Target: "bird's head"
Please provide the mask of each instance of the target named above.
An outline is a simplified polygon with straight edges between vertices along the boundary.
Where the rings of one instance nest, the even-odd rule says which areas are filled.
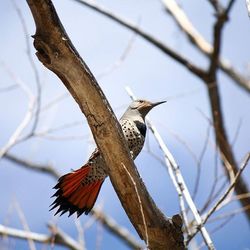
[[[152,102],[145,100],[134,100],[130,105],[127,111],[130,112],[139,114],[138,113],[142,116],[143,120],[145,117],[152,108],[166,102],[167,101],[156,102]]]

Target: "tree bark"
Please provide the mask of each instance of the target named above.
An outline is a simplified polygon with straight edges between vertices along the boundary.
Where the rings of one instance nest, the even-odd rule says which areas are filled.
[[[183,235],[181,231],[182,222],[179,214],[171,219],[167,219],[156,206],[146,189],[139,175],[131,158],[120,126],[110,106],[96,80],[74,47],[66,33],[57,15],[55,8],[50,0],[27,0],[29,6],[36,24],[36,32],[34,36],[34,45],[37,50],[36,54],[41,62],[49,69],[55,73],[62,81],[73,97],[86,117],[97,145],[105,161],[111,181],[127,214],[138,233],[150,249],[184,249],[183,239]]]

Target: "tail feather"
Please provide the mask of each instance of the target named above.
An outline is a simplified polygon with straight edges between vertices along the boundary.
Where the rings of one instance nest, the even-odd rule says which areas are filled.
[[[52,197],[56,197],[55,201],[50,205],[52,210],[57,207],[59,207],[55,214],[55,215],[61,212],[60,216],[61,215],[69,211],[69,216],[76,212],[78,217],[83,213],[88,214],[94,205],[97,198],[104,179],[98,179],[92,182],[84,182],[84,180],[88,175],[90,171],[90,166],[86,165],[85,166],[71,173],[69,173],[59,178],[58,182],[54,188],[54,189],[58,189]]]

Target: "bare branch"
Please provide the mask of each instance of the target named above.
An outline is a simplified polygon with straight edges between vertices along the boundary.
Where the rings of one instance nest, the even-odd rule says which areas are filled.
[[[32,170],[45,173],[48,174],[53,177],[57,179],[61,176],[60,175],[55,168],[50,165],[48,165],[38,164],[33,162],[16,156],[10,153],[6,154],[5,154],[4,158],[14,163],[26,168],[30,170]]]
[[[200,181],[201,171],[201,166],[202,160],[206,151],[208,143],[210,131],[210,124],[207,129],[206,135],[203,147],[202,148],[198,161],[197,168],[198,168],[197,173],[197,174],[194,187],[193,196],[193,200],[195,200],[196,196],[197,195]]]
[[[101,79],[102,78],[108,74],[112,73],[113,71],[119,67],[120,67],[127,57],[133,46],[137,35],[136,33],[133,33],[128,43],[120,57],[117,61],[110,66],[105,69],[100,73],[97,75],[97,79]]]
[[[241,174],[244,170],[247,165],[250,158],[250,153],[248,153],[245,160],[244,161],[242,165],[239,169],[238,173],[235,175],[235,179],[234,180],[223,195],[222,196],[217,202],[210,210],[207,214],[205,219],[204,220],[204,224],[212,214],[222,206],[222,202],[225,201],[225,200],[230,193],[233,189],[235,186]]]
[[[32,240],[36,242],[48,244],[52,243],[64,246],[72,250],[82,250],[82,247],[68,235],[66,234],[62,231],[56,228],[55,226],[49,225],[50,230],[52,231],[52,235],[41,234],[32,232],[29,232],[5,226],[0,224],[0,235],[5,236],[13,237],[15,238],[28,240]]]
[[[209,1],[217,13],[219,13],[222,9],[223,8],[219,1],[220,0],[209,0]]]
[[[140,29],[136,29],[136,26],[116,15],[110,11],[99,5],[95,2],[87,0],[73,0],[80,3],[94,10],[118,23],[123,26],[127,28],[136,32],[140,36],[162,51],[163,52],[179,62],[180,63],[188,68],[192,72],[201,78],[204,77],[204,71],[191,64],[186,59],[182,60],[183,58],[174,51],[158,40],[144,31]],[[224,59],[220,59],[220,66],[225,73],[237,83],[241,87],[249,93],[250,93],[250,80],[247,79],[238,72],[233,67],[228,60]],[[199,34],[193,27],[189,26],[190,31],[195,31],[190,33],[190,38],[195,41],[200,41],[196,44],[198,44],[198,48],[202,50],[202,52],[208,55],[212,52],[212,46],[207,42],[205,40],[202,36],[195,36]],[[164,0],[164,1],[171,2],[168,0]]]
[[[214,26],[214,34],[213,39],[214,37],[213,46],[213,51],[210,56],[210,62],[209,73],[208,73],[211,78],[210,83],[214,85],[216,71],[218,67],[217,67],[219,60],[220,52],[221,48],[221,44],[222,30],[226,21],[228,20],[228,15],[235,1],[234,0],[230,0],[227,7],[225,9],[221,9],[218,13],[217,11],[217,19]]]
[[[35,136],[45,139],[52,140],[62,141],[71,140],[69,141],[74,140],[83,140],[89,138],[89,135],[61,135],[63,136],[57,135],[59,136],[54,135],[39,133],[37,134],[36,132]]]
[[[12,0],[12,3],[17,14],[23,29],[24,37],[25,35],[26,48],[26,52],[33,72],[35,77],[35,81],[37,90],[35,101],[36,110],[34,114],[34,121],[32,127],[30,131],[30,135],[32,135],[36,129],[36,128],[38,124],[40,111],[41,103],[41,82],[38,70],[33,59],[32,52],[31,53],[30,38],[29,33],[26,25],[25,20],[21,11],[14,0]]]
[[[201,51],[201,52],[210,57],[210,56],[214,49],[212,45],[208,43],[205,39],[195,28],[185,13],[181,8],[176,2],[175,0],[162,0],[163,3],[165,7],[168,12],[174,19],[179,27],[184,33],[187,36],[191,43],[193,45]],[[221,57],[218,60],[219,67],[236,83],[242,88],[249,93],[250,93],[250,80],[248,79],[247,79],[234,69],[230,62],[226,59]],[[219,2],[215,0],[216,1],[212,0],[209,1],[217,2]]]
[[[14,90],[14,89],[18,88],[18,84],[10,84],[12,85],[2,87],[1,85],[0,89],[0,93],[2,93]]]
[[[155,154],[151,151],[149,143],[147,143],[147,150],[145,150],[145,151],[160,163],[168,172],[171,179],[177,191],[178,195],[179,202],[182,218],[184,225],[184,229],[183,231],[187,233],[188,236],[190,233],[189,225],[187,215],[187,209],[185,208],[185,204],[183,194],[181,189],[180,191],[178,184],[177,184],[175,176],[173,176],[173,174],[167,166],[166,164],[166,160],[164,161],[157,155]],[[131,94],[133,93],[128,93]],[[128,89],[127,90],[128,92]]]
[[[228,139],[225,127],[224,122],[221,105],[219,89],[218,88],[217,72],[218,60],[220,51],[222,31],[225,23],[227,21],[229,12],[232,8],[234,0],[230,0],[226,8],[221,11],[218,15],[217,20],[214,26],[214,50],[211,56],[210,66],[207,77],[204,80],[207,86],[209,95],[209,99],[212,112],[213,121],[215,133],[216,141],[220,152],[220,156],[224,166],[228,179],[232,180],[238,171],[238,165],[237,165],[233,151]],[[235,191],[238,195],[240,194],[249,193],[248,187],[242,176],[240,176],[238,181],[235,187]],[[243,207],[248,205],[250,203],[250,199],[243,199],[239,201]],[[250,211],[246,210],[246,215],[250,222]]]
[[[106,227],[106,229],[110,231],[123,241],[126,244],[133,249],[144,249],[144,246],[137,241],[130,233],[126,228],[122,227],[119,225],[117,223],[114,219],[106,215],[98,208],[94,208],[90,213],[99,221]]]
[[[66,124],[62,125],[52,128],[49,128],[45,130],[36,132],[34,135],[35,136],[39,136],[55,132],[59,132],[58,131],[66,129],[71,128],[78,126],[82,126],[83,125],[83,121],[77,121],[73,122],[65,123]]]
[[[23,119],[14,132],[11,136],[8,141],[0,150],[0,159],[16,144],[18,143],[21,135],[25,128],[27,127],[31,120],[33,116],[34,110],[35,98],[32,92],[27,85],[23,82],[17,77],[13,73],[6,65],[2,64],[6,71],[9,75],[24,92],[27,96],[29,101],[27,110],[25,115]]]
[[[20,221],[23,226],[23,228],[26,232],[30,232],[30,229],[25,216],[19,203],[15,200],[14,203],[14,205],[17,211],[17,213],[19,217]],[[36,250],[36,248],[33,240],[31,239],[27,239],[28,241],[29,246],[30,250]]]
[[[103,225],[102,223],[98,223],[97,226],[97,230],[96,228],[97,233],[96,240],[96,245],[95,250],[99,250],[101,249],[101,245],[103,238]]]
[[[240,119],[237,126],[235,133],[231,142],[231,143],[232,149],[236,143],[237,140],[240,133],[240,131],[242,124],[242,119]]]
[[[215,149],[215,156],[214,160],[215,158],[214,165],[214,169],[213,173],[214,171],[213,183],[211,184],[211,188],[206,201],[202,208],[201,207],[200,212],[203,213],[207,208],[210,204],[214,195],[214,193],[216,189],[218,182],[220,179],[218,175],[218,155],[217,146]]]
[[[250,153],[248,153],[243,162],[243,163],[239,169],[239,170],[235,176],[235,178],[234,180],[221,197],[216,203],[208,212],[204,217],[203,222],[204,223],[206,223],[212,214],[216,211],[222,207],[222,203],[224,202],[227,197],[235,187],[240,176],[244,170],[248,163],[250,158]],[[198,231],[199,230],[196,230],[189,239],[188,242],[195,236]],[[250,206],[249,205],[248,203],[246,207]]]
[[[105,8],[101,6],[95,2],[87,0],[73,0],[90,8],[107,17],[127,28],[133,31],[140,36],[150,43],[175,60],[185,67],[190,71],[201,78],[204,77],[204,70],[191,62],[191,61],[181,55],[176,51],[175,51],[166,45],[162,42],[146,32],[141,29],[136,26],[138,25],[133,24],[117,15]]]
[[[246,210],[250,209],[250,205],[249,205],[245,207],[242,207],[235,209],[232,211],[225,213],[222,214],[209,219],[207,222],[208,223],[216,222],[216,221],[230,217],[234,217],[236,215],[245,211]]]
[[[52,100],[44,106],[41,109],[41,113],[45,112],[46,111],[56,105],[61,101],[69,97],[70,96],[68,92],[60,94],[57,96]]]
[[[84,236],[84,232],[80,219],[75,216],[74,221],[75,221],[75,225],[78,233],[78,241],[80,245],[81,245],[83,250],[86,249]]]
[[[215,193],[215,189],[217,182],[220,178],[219,177],[215,179],[210,192],[208,196],[207,200],[203,206],[200,210],[201,213],[203,213],[210,205],[221,193],[224,189],[228,183],[228,181],[226,180],[223,182],[216,192]]]
[[[145,240],[147,248],[149,248],[149,242],[148,233],[147,224],[143,209],[141,199],[139,195],[138,189],[136,185],[136,183],[132,176],[126,168],[126,166],[122,163],[121,163],[123,167],[126,171],[134,185],[135,191],[137,195],[138,200],[140,207],[140,211],[143,223],[146,239]]]

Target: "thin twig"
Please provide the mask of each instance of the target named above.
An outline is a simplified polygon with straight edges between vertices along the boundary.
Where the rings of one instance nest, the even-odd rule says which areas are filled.
[[[238,214],[245,211],[250,209],[250,204],[249,206],[243,207],[239,209],[237,209],[229,213],[221,215],[222,216],[217,216],[215,221],[218,221],[220,219],[224,219],[224,221],[211,230],[211,234],[213,234],[224,227],[227,224]],[[204,248],[204,244],[201,244],[199,247],[200,250],[203,246]],[[212,222],[212,220],[208,220],[208,223]]]
[[[31,120],[32,119],[34,110],[35,98],[32,92],[29,87],[16,76],[7,66],[2,63],[2,65],[5,69],[6,71],[9,75],[24,92],[27,96],[29,101],[27,110],[25,115],[23,119],[14,132],[11,136],[8,141],[0,150],[0,159],[16,144],[17,144],[23,131],[27,127]]]
[[[200,212],[203,213],[205,211],[212,201],[212,198],[216,189],[218,182],[220,179],[220,177],[218,175],[218,154],[217,147],[215,147],[215,151],[214,164],[214,175],[213,182],[211,186],[211,190],[210,190],[206,203],[202,206],[204,207],[200,209]]]
[[[239,136],[240,131],[242,124],[242,119],[239,119],[239,121],[234,135],[231,143],[232,149],[236,143],[237,140]]]
[[[209,219],[207,222],[207,223],[211,223],[216,222],[219,220],[224,219],[226,218],[235,216],[236,214],[244,212],[246,210],[250,209],[250,205],[249,205],[245,207],[242,207],[235,209],[232,211],[225,213],[219,215]]]
[[[18,84],[13,84],[11,85],[2,87],[1,85],[0,89],[0,93],[4,93],[18,88],[19,87]]]
[[[197,174],[194,187],[193,196],[192,194],[193,200],[195,200],[196,196],[197,195],[200,181],[201,173],[201,168],[202,160],[205,154],[207,148],[210,132],[210,125],[209,125],[206,132],[206,135],[203,147],[202,148],[198,161],[197,168]]]
[[[209,1],[217,13],[219,13],[222,9],[223,8],[219,1],[220,0],[209,0]]]
[[[167,130],[169,131],[171,135],[173,135],[176,140],[185,147],[185,148],[190,155],[197,166],[198,169],[199,160],[197,156],[188,143],[185,139],[181,138],[178,134],[173,131]],[[165,125],[164,127],[166,127]]]
[[[4,158],[20,166],[27,168],[27,169],[36,171],[48,174],[53,177],[57,179],[60,177],[60,173],[52,166],[51,165],[41,164],[35,163],[29,160],[25,159],[22,158],[10,153],[6,153],[8,154],[5,154]]]
[[[30,135],[32,135],[36,129],[37,126],[39,121],[39,117],[41,105],[41,82],[38,70],[32,56],[30,41],[30,37],[25,20],[21,11],[14,0],[12,0],[12,3],[17,14],[19,18],[23,31],[25,37],[26,47],[26,52],[33,72],[35,77],[35,81],[37,90],[35,102],[36,108],[36,110],[34,114],[34,121],[32,127],[30,131]]]
[[[250,197],[250,193],[245,193],[247,194],[236,195],[231,197],[230,200],[229,199],[227,203],[231,203],[231,202],[240,200],[241,199],[245,199]]]
[[[210,56],[210,63],[209,70],[209,74],[212,78],[211,81],[212,79],[211,83],[214,83],[215,76],[218,66],[217,68],[218,65],[220,53],[221,48],[222,30],[226,21],[228,20],[228,15],[232,7],[235,0],[230,0],[226,8],[225,9],[221,9],[217,14],[217,19],[214,25],[214,31],[213,40],[214,38],[213,45],[213,51]]]
[[[129,53],[132,49],[133,45],[134,45],[137,34],[135,33],[133,33],[131,37],[128,42],[128,43],[123,52],[118,60],[113,63],[113,64],[102,71],[101,73],[97,74],[97,79],[101,79],[102,78],[108,74],[112,73],[115,70],[122,65],[122,64],[126,59],[129,54]]]
[[[190,236],[189,222],[188,224],[187,212],[188,212],[186,208],[185,209],[185,204],[182,190],[178,184],[175,176],[174,175],[173,171],[170,170],[172,169],[168,167],[168,160],[165,156],[164,159],[164,161],[160,160],[158,156],[154,155],[153,152],[149,151],[149,152],[152,156],[160,161],[167,170],[171,179],[178,194],[179,203],[180,209],[184,224],[185,229],[184,229],[188,236],[189,234]],[[184,140],[179,137],[179,136],[172,132],[171,132],[177,139],[179,141],[185,146],[193,157],[195,160],[196,158],[196,156],[188,146]],[[127,93],[132,94],[132,92],[130,93],[128,91],[131,89],[127,89]],[[135,97],[133,96],[132,96],[133,98]]]
[[[95,250],[99,250],[101,249],[101,245],[103,238],[103,224],[101,223],[97,223],[96,234],[96,245]]]
[[[57,96],[52,100],[42,107],[40,112],[42,113],[48,110],[59,103],[61,101],[62,101],[70,96],[68,92],[64,92],[66,93],[62,93]]]
[[[34,136],[39,137],[44,139],[53,140],[61,141],[70,140],[70,141],[73,140],[83,140],[88,138],[88,135],[65,135],[59,136],[61,135],[55,136],[57,135],[52,135],[40,133],[35,133]]]
[[[14,205],[17,211],[18,216],[23,227],[23,228],[26,232],[30,232],[30,229],[25,216],[20,205],[17,201],[16,199],[14,202]],[[36,250],[36,248],[33,240],[31,239],[27,239],[29,246],[30,250]]]
[[[141,200],[136,183],[133,178],[129,171],[128,171],[126,167],[122,162],[121,164],[124,169],[125,169],[131,180],[134,186],[136,194],[137,194],[138,201],[139,205],[142,218],[144,229],[146,237],[145,241],[147,248],[147,250],[149,245],[148,230],[147,225],[144,213]]]
[[[113,233],[118,237],[126,244],[131,248],[134,249],[144,249],[144,246],[137,241],[130,233],[126,228],[122,227],[119,225],[117,223],[113,218],[103,213],[100,208],[96,207],[97,208],[92,209],[90,213],[99,221],[103,224],[106,228],[107,229]]]
[[[174,20],[178,26],[184,33],[187,36],[191,43],[193,45],[203,53],[209,57],[213,51],[213,46],[208,42],[205,39],[198,31],[194,26],[186,14],[176,2],[175,0],[162,0],[165,7],[168,12],[174,19]],[[220,57],[218,61],[219,66],[223,72],[242,88],[250,94],[250,80],[244,76],[239,73],[231,64],[228,59]],[[215,0],[210,0],[213,1]]]
[[[236,175],[234,180],[226,191],[213,207],[207,214],[205,219],[204,222],[205,223],[212,214],[222,206],[224,201],[230,193],[231,191],[235,186],[241,174],[244,170],[247,165],[250,158],[250,153],[248,153],[245,160],[244,161],[242,165],[239,169],[238,173]]]
[[[84,232],[80,219],[75,216],[74,219],[75,224],[78,234],[78,241],[80,245],[81,247],[82,245],[82,250],[85,250],[86,248],[84,236]]]
[[[238,180],[240,176],[244,170],[247,165],[250,158],[250,153],[248,153],[240,168],[235,177],[234,180],[221,197],[216,203],[208,212],[206,215],[205,217],[204,215],[203,223],[206,223],[212,214],[216,211],[221,208],[223,203],[227,197],[231,192],[234,188],[237,183]],[[189,241],[195,236],[198,231],[197,229],[188,240]]]
[[[231,148],[227,138],[222,117],[222,113],[220,103],[220,98],[219,100],[217,85],[213,87],[215,92],[211,94],[210,98],[212,97],[211,101],[213,114],[214,124],[199,108],[198,110],[202,115],[214,128],[216,135],[216,146],[219,150],[221,159],[224,165],[226,171],[227,177],[231,184],[234,180],[235,176],[238,171],[238,167],[234,158],[234,156]],[[240,176],[237,184],[235,190],[238,195],[250,192],[249,191],[247,185],[243,178]],[[245,200],[239,200],[243,207],[249,204],[250,199],[246,198]],[[250,218],[250,211],[246,210],[246,215]]]
[[[216,141],[227,177],[231,183],[239,169],[238,165],[235,158],[234,153],[228,139],[228,137],[226,132],[221,103],[218,82],[218,77],[217,73],[218,69],[218,60],[222,44],[221,45],[222,33],[224,25],[228,19],[229,13],[232,7],[236,0],[230,0],[225,8],[217,15],[217,19],[214,25],[214,50],[211,55],[210,66],[208,72],[207,78],[203,78],[206,83],[209,95],[209,99],[212,112],[213,121],[215,133]],[[237,194],[248,193],[249,191],[247,184],[241,175],[235,187],[235,191]],[[243,207],[249,204],[250,199],[243,199],[239,201]],[[250,211],[246,210],[246,216],[250,222]]]
[[[27,240],[28,239],[41,243],[50,244],[54,239],[54,243],[57,244],[64,246],[72,250],[82,250],[81,246],[74,240],[68,235],[54,226],[50,225],[49,227],[51,231],[53,231],[52,235],[41,234],[33,232],[29,232],[5,226],[0,224],[0,235],[5,236],[13,237],[15,238]]]
[[[166,158],[164,156],[164,161],[157,155],[155,154],[151,151],[149,143],[147,143],[146,146],[147,149],[146,152],[159,162],[168,172],[171,179],[177,191],[178,195],[180,209],[182,217],[184,224],[184,230],[182,230],[188,234],[186,235],[190,235],[190,231],[189,226],[187,215],[187,211],[185,207],[185,204],[183,195],[182,191],[178,185],[175,177],[172,172],[167,166]]]
[[[161,41],[157,39],[148,33],[139,28],[138,27],[138,26],[122,18],[111,11],[101,6],[95,2],[87,0],[74,0],[74,1],[86,6],[98,12],[120,24],[125,27],[133,31],[143,38],[151,44],[155,46],[163,52],[174,59],[178,62],[196,75],[200,77],[203,77],[205,73],[203,69],[198,66],[194,64],[188,59],[179,54],[177,51],[175,51],[166,45]]]
[[[83,121],[76,121],[74,122],[66,123],[63,125],[58,126],[53,128],[49,128],[41,131],[37,131],[35,134],[35,136],[40,136],[48,134],[55,132],[56,132],[66,129],[75,127],[80,126],[84,125],[83,124]]]
[[[228,183],[228,180],[224,180],[224,181],[221,185],[217,190],[215,193],[215,188],[218,180],[219,180],[225,176],[223,175],[215,179],[210,192],[208,196],[207,200],[203,206],[200,210],[201,213],[203,213],[209,206],[221,193],[224,189]]]

